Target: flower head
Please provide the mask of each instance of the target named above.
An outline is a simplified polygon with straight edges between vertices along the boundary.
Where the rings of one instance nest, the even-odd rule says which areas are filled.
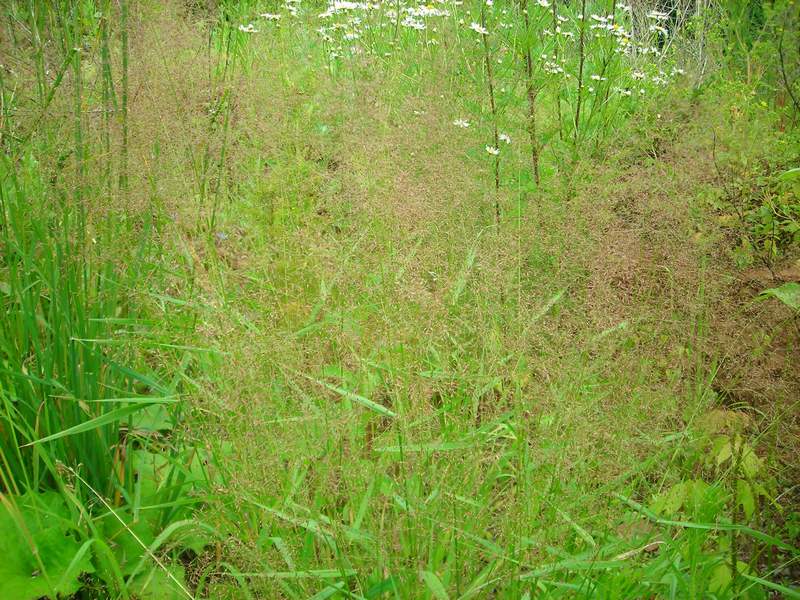
[[[510,136],[504,133],[500,133],[498,137],[500,141],[505,142],[503,143],[510,144],[511,140]]]
[[[500,149],[492,146],[491,146],[486,145],[485,149],[490,155],[497,156],[500,154]]]
[[[466,129],[470,126],[470,122],[468,120],[459,118],[453,121],[453,125],[454,125],[458,127]]]
[[[489,32],[486,28],[475,22],[470,23],[470,29],[482,35],[487,35],[490,33]]]

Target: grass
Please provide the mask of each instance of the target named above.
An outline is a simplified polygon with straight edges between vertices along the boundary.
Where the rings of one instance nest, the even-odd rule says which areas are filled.
[[[436,4],[449,15],[405,16],[428,23],[419,31],[386,6],[319,17],[326,7],[237,3],[66,3],[67,12],[38,12],[18,2],[6,9],[3,76],[2,287],[0,454],[0,531],[31,554],[9,568],[7,596],[282,598],[768,597],[797,595],[797,314],[774,298],[758,300],[764,263],[790,281],[796,259],[796,188],[783,174],[798,163],[793,106],[780,101],[767,49],[770,27],[797,25],[776,6],[759,30],[739,29],[751,71],[719,50],[727,29],[709,29],[704,61],[719,61],[698,86],[688,32],[659,66],[643,56],[632,68],[647,73],[646,94],[609,39],[595,37],[587,18],[574,36],[530,36],[529,29],[559,27],[557,17],[608,12],[598,3],[545,8],[529,2],[530,20],[499,0],[493,6]],[[688,72],[661,86],[653,78],[680,65]],[[541,67],[543,52],[573,79]],[[490,30],[485,36],[468,29],[473,20]],[[577,75],[598,89],[578,89]]]

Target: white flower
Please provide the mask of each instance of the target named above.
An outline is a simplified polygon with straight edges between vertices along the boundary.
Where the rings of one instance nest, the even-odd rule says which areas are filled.
[[[501,153],[500,152],[499,148],[498,148],[486,145],[485,149],[490,155],[497,156]]]
[[[487,29],[483,27],[479,24],[473,21],[470,25],[470,29],[482,35],[488,35],[489,33]]]
[[[542,7],[547,8],[550,6],[550,2],[549,4],[548,0],[537,0],[537,4]]]
[[[415,19],[410,15],[405,17],[401,24],[402,26],[418,30],[425,30],[426,26],[424,22]]]
[[[268,20],[272,20],[276,21],[280,19],[282,15],[278,14],[268,13],[263,13],[259,15],[261,17]]]
[[[459,118],[453,121],[453,125],[454,125],[458,127],[466,129],[470,126],[470,122],[468,120]]]
[[[507,144],[511,144],[511,140],[510,136],[504,133],[500,133],[498,137],[500,141],[504,142]]]
[[[486,0],[486,4],[488,7],[492,7],[494,3],[494,1],[492,0]]]
[[[238,28],[240,32],[249,33],[258,33],[258,31],[251,22],[250,24],[246,25],[240,24]]]

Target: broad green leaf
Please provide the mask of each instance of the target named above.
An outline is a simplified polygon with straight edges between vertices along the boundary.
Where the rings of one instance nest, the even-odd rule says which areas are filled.
[[[166,406],[160,404],[151,404],[139,412],[132,415],[126,420],[133,430],[148,432],[169,431],[173,429],[174,422]]]
[[[800,179],[800,167],[796,167],[788,170],[783,173],[779,175],[779,179],[786,181],[791,181]]]
[[[426,585],[433,595],[438,600],[449,600],[449,597],[443,584],[436,574],[430,571],[421,571],[421,575]]]
[[[761,292],[761,297],[774,297],[790,308],[795,311],[800,311],[800,283],[794,282],[788,282],[776,288],[771,288]]]
[[[183,566],[178,565],[170,565],[167,572],[155,565],[149,572],[138,575],[129,583],[129,589],[139,600],[180,600],[192,597],[185,593],[174,579],[183,584],[185,579]]]
[[[732,576],[731,569],[727,562],[722,562],[714,568],[708,581],[708,587],[710,591],[716,594],[722,594],[727,591],[732,581]]]
[[[19,600],[34,600],[45,597],[70,596],[81,588],[80,574],[93,572],[90,547],[74,538],[70,512],[63,498],[54,492],[36,494],[29,492],[22,496],[13,498],[16,508],[10,506],[12,499],[6,500],[0,504],[0,555],[4,556],[0,564],[0,598],[11,598]]]
[[[118,518],[111,515],[105,516],[104,521],[103,534],[106,541],[113,551],[123,575],[127,576],[131,574],[140,560],[146,554],[142,544],[149,546],[155,540],[157,527],[158,515],[157,511],[141,511],[138,518],[134,519],[132,512],[128,509],[120,509],[115,511]]]

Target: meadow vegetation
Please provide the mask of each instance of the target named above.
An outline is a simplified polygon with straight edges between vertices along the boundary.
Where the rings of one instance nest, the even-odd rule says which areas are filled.
[[[602,0],[461,0],[358,2],[347,0],[9,0],[0,6],[0,505],[0,598],[363,598],[797,598],[800,572],[800,7],[795,0],[635,0],[630,5]]]

